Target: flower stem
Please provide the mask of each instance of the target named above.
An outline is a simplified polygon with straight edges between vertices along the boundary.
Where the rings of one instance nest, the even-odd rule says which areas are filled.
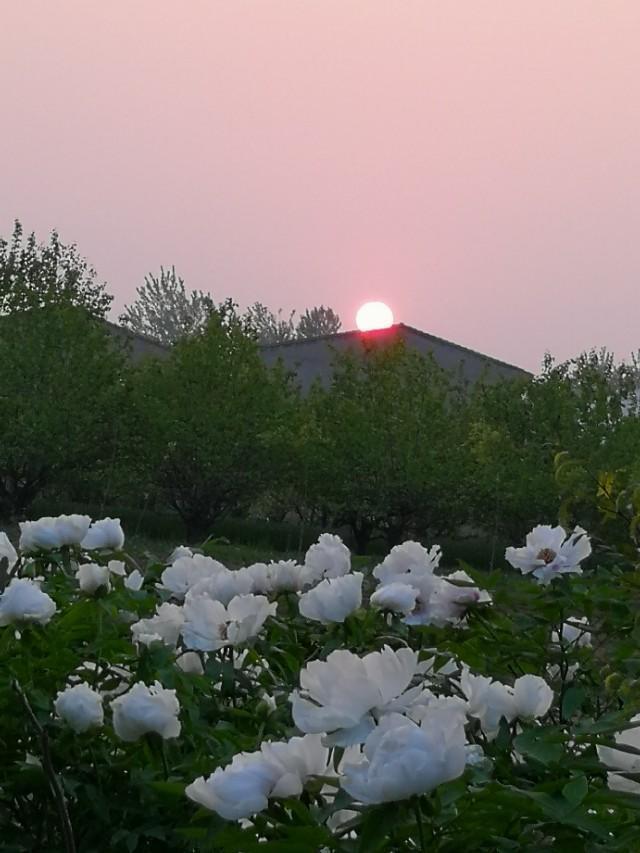
[[[427,849],[423,820],[419,797],[416,797],[413,802],[413,809],[415,814],[418,832],[421,853],[426,853]]]

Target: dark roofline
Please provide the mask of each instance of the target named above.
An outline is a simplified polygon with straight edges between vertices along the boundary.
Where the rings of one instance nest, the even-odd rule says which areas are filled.
[[[455,349],[481,358],[494,364],[503,366],[529,376],[534,374],[518,366],[445,339],[425,332],[403,323],[397,323],[385,329],[372,330],[374,334],[378,332],[382,333],[392,330],[404,329],[423,338],[440,344],[444,344]],[[331,333],[315,337],[296,339],[275,343],[258,345],[261,350],[266,350],[292,346],[298,346],[323,340],[327,341],[350,336],[361,336],[369,333],[356,330],[348,330],[343,332]]]
[[[106,324],[130,337],[134,337],[156,346],[168,352],[172,348],[150,336],[130,329],[128,327],[117,324],[110,320],[105,319],[104,321]]]

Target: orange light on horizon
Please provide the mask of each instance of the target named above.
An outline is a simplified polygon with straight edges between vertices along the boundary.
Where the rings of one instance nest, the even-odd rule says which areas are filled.
[[[382,302],[375,301],[363,304],[359,309],[356,315],[356,323],[358,330],[363,332],[389,328],[394,324],[394,316],[389,306]]]

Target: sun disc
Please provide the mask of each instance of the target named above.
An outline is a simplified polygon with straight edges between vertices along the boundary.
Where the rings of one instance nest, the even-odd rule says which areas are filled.
[[[393,312],[384,302],[375,301],[363,304],[359,309],[356,316],[356,324],[358,329],[362,332],[388,328],[392,326],[394,322]]]

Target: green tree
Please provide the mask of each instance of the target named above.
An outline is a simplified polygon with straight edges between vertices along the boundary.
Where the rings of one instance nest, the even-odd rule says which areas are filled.
[[[300,317],[296,326],[296,337],[301,338],[311,338],[338,333],[342,325],[340,317],[331,308],[322,305],[306,310]]]
[[[58,494],[81,486],[81,497],[87,499],[97,492],[104,499],[116,465],[121,461],[128,442],[123,432],[123,406],[125,361],[117,351],[103,324],[90,316],[84,309],[65,304],[48,306],[37,310],[16,312],[0,319],[0,397],[4,414],[0,421],[0,516],[20,516],[26,512],[36,497],[46,491]]]
[[[258,499],[267,484],[271,485],[278,474],[287,443],[282,420],[283,404],[288,393],[283,376],[268,371],[262,363],[255,342],[246,335],[242,321],[213,312],[205,329],[179,341],[167,360],[143,364],[137,376],[137,395],[147,447],[150,480],[160,494],[181,516],[190,535],[206,533],[216,519]]]
[[[167,269],[161,267],[159,275],[148,274],[145,278],[144,284],[136,289],[136,300],[130,305],[126,306],[119,319],[122,325],[137,333],[145,334],[168,346],[185,336],[192,334],[204,328],[211,314],[217,308],[210,294],[197,290],[187,292],[183,278],[177,274],[174,267]]]
[[[359,550],[364,551],[373,534],[383,534],[390,544],[396,544],[407,534],[433,536],[452,531],[464,516],[465,429],[463,396],[456,387],[455,378],[400,342],[392,345],[365,344],[363,352],[347,352],[336,357],[333,381],[329,388],[314,387],[307,404],[310,439],[302,458],[301,470],[307,502],[324,508],[324,515],[336,525],[349,525]]]
[[[106,292],[104,284],[96,281],[96,272],[79,253],[75,244],[66,245],[61,242],[57,230],[52,232],[47,243],[38,243],[34,233],[25,237],[21,223],[17,219],[10,240],[0,237],[0,315],[52,305],[70,305],[83,307],[94,316],[104,318],[108,312],[112,297]]]

